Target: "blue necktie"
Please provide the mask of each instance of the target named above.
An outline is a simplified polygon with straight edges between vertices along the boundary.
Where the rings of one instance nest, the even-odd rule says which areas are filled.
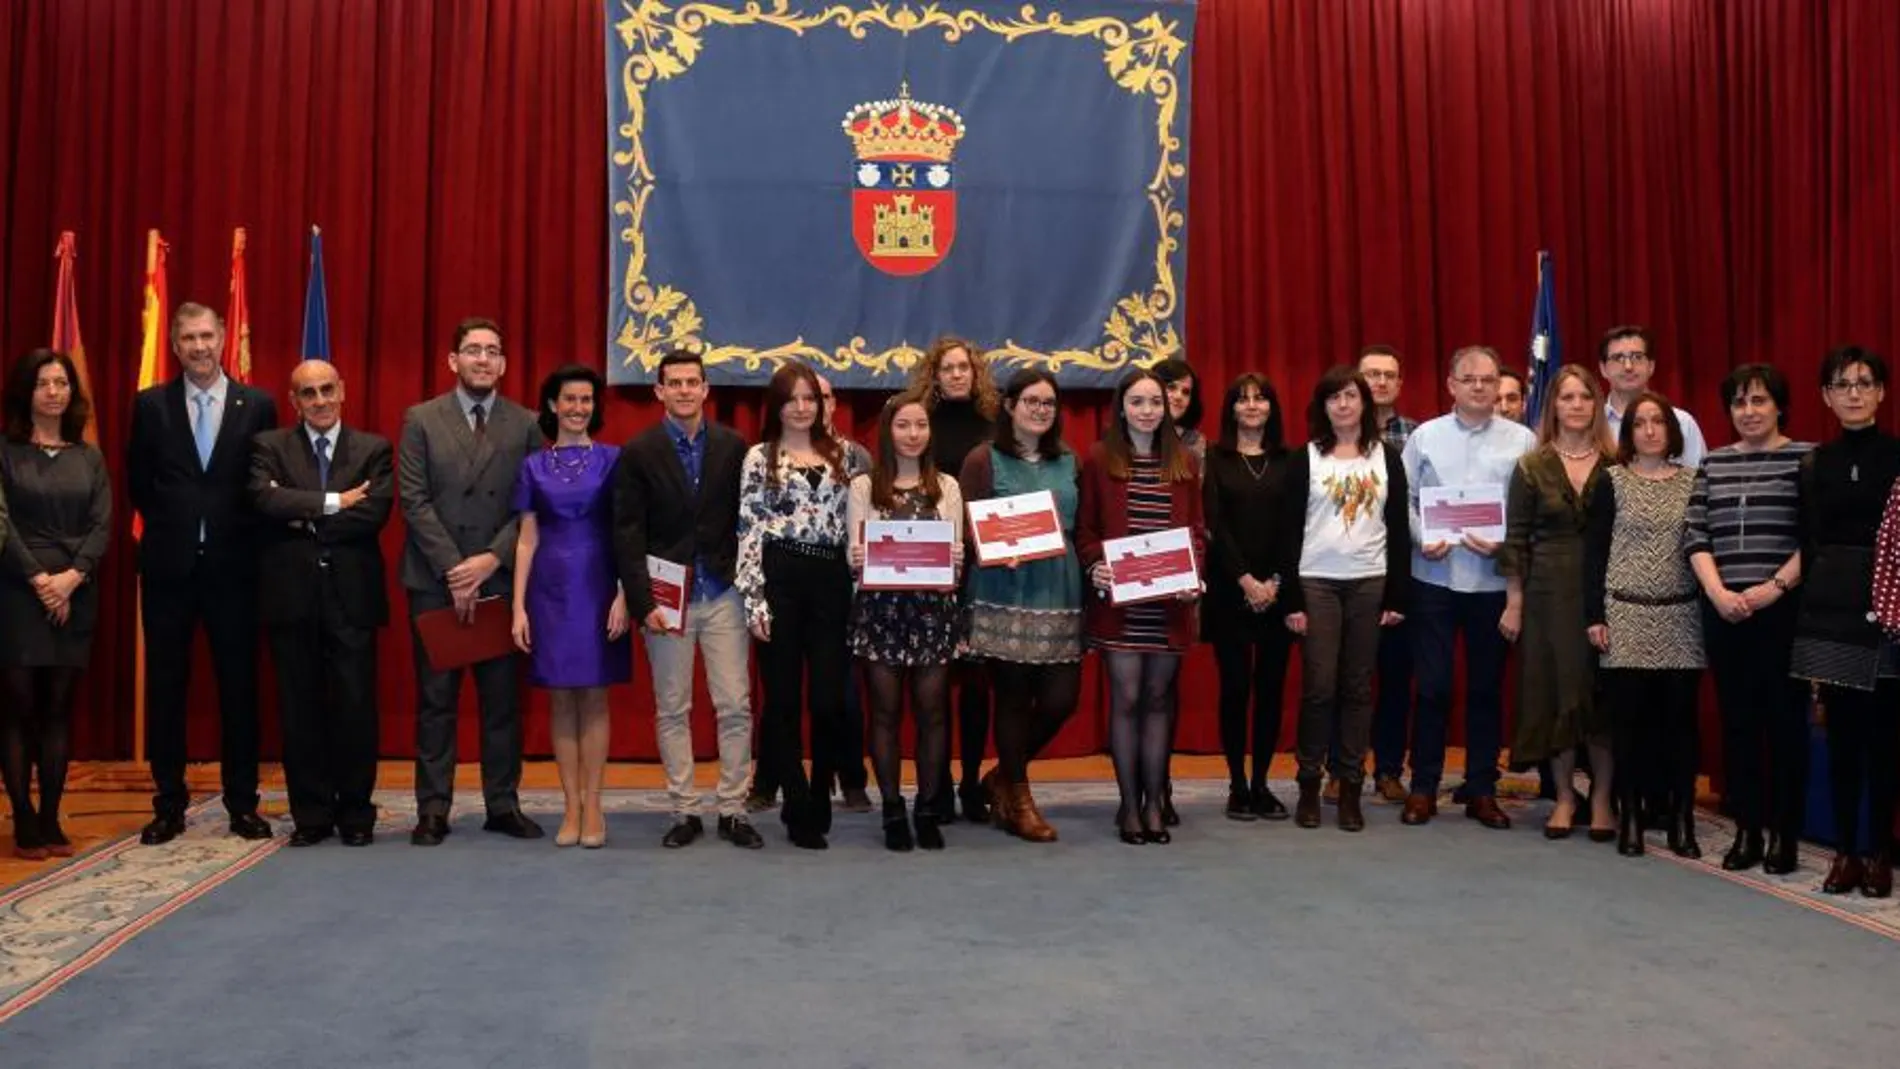
[[[330,461],[329,452],[331,443],[327,437],[319,436],[314,443],[316,454],[320,485],[320,489],[327,488],[330,476]]]
[[[194,429],[194,438],[197,452],[202,467],[208,469],[215,441],[215,436],[209,415],[212,396],[207,393],[199,393],[192,398],[199,411]]]

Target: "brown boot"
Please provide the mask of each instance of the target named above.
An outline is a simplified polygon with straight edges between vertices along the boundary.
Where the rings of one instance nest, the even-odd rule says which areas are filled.
[[[1309,782],[1299,783],[1299,795],[1295,808],[1295,823],[1302,828],[1318,828],[1321,823],[1321,794],[1320,785],[1317,781]]]
[[[1883,851],[1864,860],[1863,867],[1864,871],[1861,887],[1862,894],[1870,898],[1886,898],[1891,896],[1893,883],[1893,868],[1891,851]]]
[[[1047,822],[1041,814],[1028,784],[1013,784],[1012,788],[1010,817],[1008,831],[1029,842],[1055,842],[1058,837],[1056,829]]]
[[[1346,785],[1341,793],[1337,813],[1337,824],[1341,830],[1349,832],[1364,831],[1365,823],[1362,808],[1361,790],[1358,785]]]

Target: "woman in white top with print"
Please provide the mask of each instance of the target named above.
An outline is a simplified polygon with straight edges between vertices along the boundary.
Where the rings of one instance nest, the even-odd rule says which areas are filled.
[[[1302,636],[1302,703],[1297,732],[1299,798],[1294,817],[1301,828],[1317,828],[1321,822],[1320,787],[1336,720],[1339,742],[1330,772],[1341,785],[1338,824],[1343,831],[1361,831],[1365,823],[1359,802],[1373,708],[1371,679],[1376,661],[1380,628],[1400,624],[1410,565],[1407,490],[1401,458],[1382,444],[1368,382],[1353,368],[1339,365],[1320,378],[1308,409],[1309,445],[1290,454],[1284,496],[1281,596],[1289,629]]]

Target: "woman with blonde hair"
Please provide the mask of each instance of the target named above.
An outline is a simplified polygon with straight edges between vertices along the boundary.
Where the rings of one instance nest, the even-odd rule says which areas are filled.
[[[1498,557],[1498,569],[1507,579],[1506,607],[1498,625],[1503,637],[1519,645],[1519,698],[1511,752],[1514,765],[1524,768],[1549,759],[1558,798],[1544,831],[1548,839],[1563,839],[1571,835],[1577,799],[1571,783],[1576,744],[1589,744],[1592,776],[1590,838],[1604,843],[1617,837],[1611,811],[1612,758],[1607,714],[1594,699],[1595,654],[1587,633],[1589,618],[1585,604],[1585,540],[1593,499],[1602,491],[1615,460],[1601,388],[1581,366],[1566,366],[1557,371],[1539,426],[1538,445],[1518,462],[1507,491],[1507,536]]]

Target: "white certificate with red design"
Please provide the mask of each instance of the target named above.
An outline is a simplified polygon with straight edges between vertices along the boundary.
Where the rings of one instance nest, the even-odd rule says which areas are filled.
[[[1110,569],[1111,581],[1109,592],[1111,604],[1123,605],[1200,592],[1201,583],[1190,530],[1184,527],[1103,541],[1104,559]]]
[[[864,563],[860,587],[869,590],[951,590],[955,588],[956,574],[953,553],[955,530],[952,522],[939,520],[866,520],[863,525]]]
[[[1045,490],[1012,496],[971,501],[966,504],[979,563],[985,566],[1060,556],[1067,549],[1053,492]]]
[[[661,612],[665,631],[675,633],[683,632],[686,613],[691,594],[691,566],[676,563],[648,554],[646,561],[649,574],[649,586],[656,608]]]
[[[1505,487],[1495,484],[1458,486],[1422,486],[1419,491],[1422,545],[1430,546],[1441,542],[1460,543],[1467,532],[1489,542],[1501,542],[1505,539],[1506,523]]]

